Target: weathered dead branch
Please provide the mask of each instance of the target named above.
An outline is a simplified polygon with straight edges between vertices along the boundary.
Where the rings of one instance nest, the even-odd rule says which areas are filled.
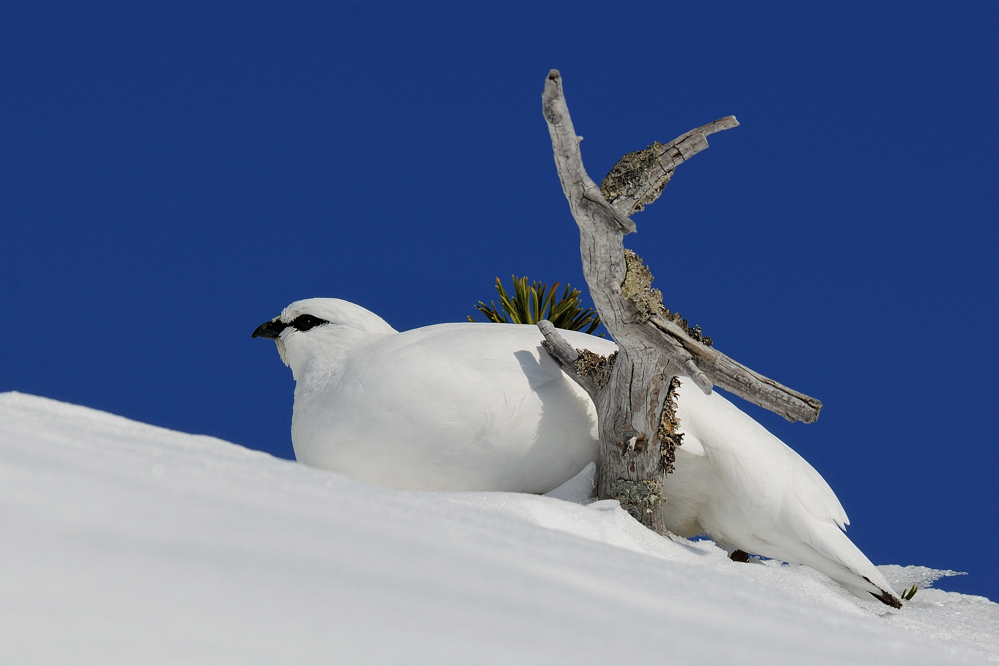
[[[683,442],[670,425],[676,376],[688,377],[707,394],[717,385],[792,421],[815,422],[822,403],[756,373],[713,348],[699,330],[664,308],[660,291],[651,288],[652,274],[636,255],[623,247],[623,236],[636,230],[630,215],[657,199],[678,165],[708,147],[706,135],[739,125],[732,115],[683,134],[667,144],[654,143],[645,150],[627,155],[614,167],[601,188],[586,174],[574,128],[565,102],[560,75],[553,69],[547,77],[543,98],[543,110],[552,141],[556,165],[569,206],[579,228],[584,275],[601,319],[620,349],[615,359],[573,349],[548,322],[538,323],[549,355],[592,396],[598,412],[601,447],[599,497],[616,498],[638,519],[654,530],[664,532],[661,512],[668,509],[661,494],[661,482],[672,467],[672,451]]]

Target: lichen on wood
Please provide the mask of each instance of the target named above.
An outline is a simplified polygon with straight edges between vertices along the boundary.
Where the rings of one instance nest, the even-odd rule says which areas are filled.
[[[592,379],[598,390],[606,386],[610,378],[614,363],[619,355],[616,351],[607,357],[585,349],[576,349],[579,355],[574,364],[574,370],[580,377],[588,377]]]
[[[638,312],[639,323],[647,321],[651,317],[664,314],[666,310],[662,302],[662,294],[660,290],[651,288],[653,277],[650,271],[637,254],[629,249],[624,249],[624,255],[627,269],[624,281],[621,286],[621,294],[634,305]]]
[[[624,253],[627,270],[621,289],[622,296],[632,302],[638,311],[638,322],[642,323],[654,316],[661,316],[667,318],[681,326],[691,338],[710,347],[713,343],[712,338],[704,335],[700,326],[691,326],[688,321],[677,312],[673,312],[663,306],[661,291],[650,287],[654,278],[648,268],[637,254],[631,250],[624,248]]]
[[[662,490],[662,484],[655,480],[642,480],[636,481],[620,479],[613,482],[611,489],[611,494],[613,498],[618,500],[623,508],[640,520],[642,515],[652,514],[656,508],[666,500]]]
[[[612,204],[622,197],[633,197],[651,181],[651,188],[633,204],[627,215],[644,210],[644,206],[653,202],[660,196],[672,175],[673,171],[664,171],[660,162],[660,157],[666,146],[659,142],[655,142],[646,148],[624,155],[615,165],[603,180],[600,189],[605,199]]]
[[[694,340],[702,343],[709,348],[713,345],[713,339],[709,336],[704,335],[700,325],[690,325],[687,319],[677,312],[671,312],[668,307],[662,315],[682,327],[687,334]]]
[[[683,435],[679,430],[679,419],[676,414],[678,390],[680,386],[680,380],[674,376],[671,380],[663,403],[663,407],[657,434],[660,444],[660,464],[664,473],[669,474],[675,471],[674,465],[676,449],[682,445]]]

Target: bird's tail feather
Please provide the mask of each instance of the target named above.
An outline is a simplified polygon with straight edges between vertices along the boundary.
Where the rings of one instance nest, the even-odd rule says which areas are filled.
[[[861,598],[868,599],[872,596],[887,605],[897,609],[902,607],[901,600],[881,573],[843,531],[833,524],[827,524],[821,532],[818,539],[808,539],[814,555],[813,561],[804,563],[827,575]]]
[[[901,600],[891,591],[885,590],[876,585],[868,578],[864,577],[868,582],[881,590],[879,595],[872,592],[867,592],[883,603],[896,609],[900,609],[902,606]]]

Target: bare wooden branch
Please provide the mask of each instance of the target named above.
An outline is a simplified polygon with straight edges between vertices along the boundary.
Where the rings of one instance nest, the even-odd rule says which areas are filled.
[[[768,410],[778,414],[791,422],[798,421],[813,423],[818,419],[822,406],[819,400],[796,391],[757,373],[725,355],[721,355],[716,363],[713,377],[716,385]]]
[[[683,161],[687,160],[695,154],[709,147],[705,136],[721,131],[737,127],[739,124],[735,116],[726,116],[681,135],[666,145],[661,152],[661,160],[663,168],[667,170],[673,169]]]
[[[598,412],[601,447],[598,492],[601,498],[616,498],[640,521],[659,532],[664,532],[662,486],[677,441],[663,420],[672,416],[671,389],[675,376],[687,376],[707,394],[715,384],[793,421],[814,422],[821,408],[820,402],[756,373],[712,348],[708,338],[663,307],[660,293],[651,287],[652,275],[637,256],[623,248],[623,236],[636,230],[628,215],[655,200],[678,165],[708,147],[706,135],[739,125],[732,115],[687,132],[668,144],[653,144],[649,149],[625,156],[612,173],[616,178],[602,193],[585,171],[576,134],[566,105],[559,73],[552,69],[547,78],[542,102],[563,190],[579,229],[583,270],[596,310],[619,348],[616,358],[599,359],[600,379],[579,370],[584,353],[571,348],[547,321],[538,325],[545,337],[544,347],[556,362],[593,397]]]
[[[692,363],[703,369],[710,382],[752,403],[778,414],[791,422],[813,423],[817,420],[822,406],[820,401],[789,388],[752,370],[722,353],[693,339],[675,322],[657,315],[649,321],[671,341],[682,346],[692,356]],[[691,375],[703,390],[703,382]]]
[[[601,192],[614,209],[623,215],[630,215],[641,210],[659,197],[678,165],[708,147],[707,135],[736,127],[739,123],[734,116],[727,116],[685,133],[667,144],[655,143],[643,150],[626,155],[615,166],[601,184]],[[640,174],[640,183],[632,180],[636,172]]]
[[[549,355],[571,379],[578,384],[595,400],[599,387],[592,377],[588,375],[577,373],[576,364],[580,356],[579,352],[568,343],[557,331],[554,325],[549,320],[541,320],[537,325],[539,329],[546,339],[542,344]]]

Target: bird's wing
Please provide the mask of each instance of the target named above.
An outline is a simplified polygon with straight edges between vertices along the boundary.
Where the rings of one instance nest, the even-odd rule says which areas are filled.
[[[542,336],[534,326],[462,323],[431,326],[390,336],[357,350],[342,372],[336,404],[346,405],[371,436],[368,451],[402,432],[413,442],[401,455],[412,450],[412,467],[423,466],[431,476],[435,469],[454,469],[466,465],[468,474],[481,479],[468,487],[544,492],[572,476],[595,455],[595,413],[583,390],[570,381],[540,347]],[[383,449],[397,451],[398,447],[385,444]],[[485,465],[491,459],[504,464]]]
[[[778,512],[785,503],[795,500],[814,518],[843,527],[849,522],[844,509],[833,491],[817,471],[804,459],[753,419],[716,392],[705,396],[688,380],[681,386],[678,402],[678,414],[682,431],[691,434],[703,447],[722,477],[740,494],[745,493],[746,499]]]
[[[484,335],[470,336],[462,330],[466,325],[452,324],[427,327],[402,333],[360,350],[346,367],[343,381],[352,383],[360,395],[355,402],[359,408],[374,410],[367,417],[374,428],[388,432],[420,432],[430,441],[444,431],[451,433],[451,442],[441,441],[444,450],[453,442],[474,441],[474,433],[490,426],[488,415],[502,407],[504,412],[513,416],[518,415],[518,402],[529,393],[524,373],[519,373],[509,346],[484,330]],[[397,418],[406,419],[411,426],[398,429],[392,422]],[[457,431],[466,431],[464,438]]]

